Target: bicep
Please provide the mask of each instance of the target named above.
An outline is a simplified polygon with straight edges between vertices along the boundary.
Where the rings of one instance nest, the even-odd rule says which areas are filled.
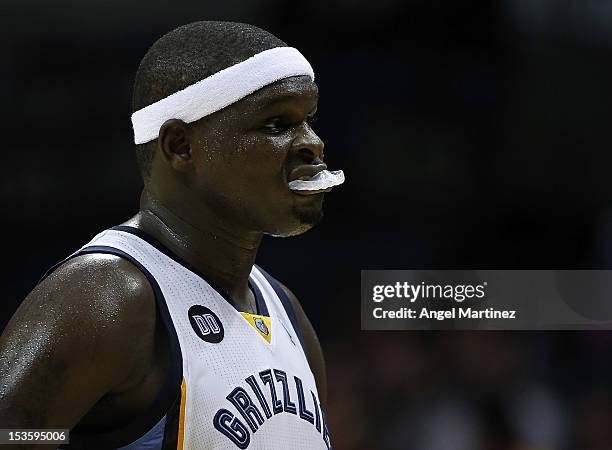
[[[78,267],[79,260],[60,269],[36,288],[22,303],[0,338],[0,421],[7,427],[36,428],[72,428],[102,396],[124,381],[126,358],[126,344],[117,331],[130,318],[121,307],[121,297],[132,294],[112,272],[99,267],[97,269]],[[111,281],[114,289],[104,289]]]

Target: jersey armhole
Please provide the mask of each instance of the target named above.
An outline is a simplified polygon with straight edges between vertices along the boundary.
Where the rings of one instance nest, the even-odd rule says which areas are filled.
[[[88,246],[78,251],[51,267],[38,282],[41,282],[60,266],[74,257],[90,254],[108,254],[120,257],[127,260],[135,266],[145,275],[153,290],[157,308],[170,341],[170,368],[165,381],[146,414],[133,420],[125,426],[107,432],[91,434],[79,432],[78,425],[70,432],[70,444],[58,448],[65,449],[114,449],[127,446],[132,449],[131,444],[140,444],[138,441],[160,424],[161,420],[166,416],[163,440],[160,444],[159,449],[169,448],[167,444],[171,442],[176,442],[176,421],[174,417],[177,403],[181,398],[181,386],[183,377],[182,356],[178,337],[164,298],[161,288],[151,273],[139,262],[135,258],[123,251],[109,246]],[[142,448],[156,448],[149,445]]]

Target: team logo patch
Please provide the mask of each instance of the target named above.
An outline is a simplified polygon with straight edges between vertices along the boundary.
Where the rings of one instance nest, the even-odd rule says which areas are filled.
[[[224,336],[224,331],[222,323],[216,314],[209,309],[201,305],[194,305],[189,308],[188,313],[190,323],[194,331],[202,341],[213,343],[217,343],[221,342]]]
[[[254,322],[257,328],[265,335],[269,335],[269,331],[268,328],[265,323],[261,318],[254,318]]]

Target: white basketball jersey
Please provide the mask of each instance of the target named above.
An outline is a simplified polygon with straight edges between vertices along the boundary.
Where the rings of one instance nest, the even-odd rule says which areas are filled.
[[[305,355],[293,310],[288,308],[276,281],[257,267],[253,267],[249,283],[257,298],[259,307],[258,315],[241,313],[203,278],[178,257],[139,230],[131,227],[119,226],[101,233],[74,255],[88,253],[111,253],[127,258],[146,274],[155,292],[160,312],[171,338],[176,366],[182,371],[181,402],[177,402],[178,426],[176,448],[188,450],[238,449],[331,449],[328,429],[319,400],[314,377]]]

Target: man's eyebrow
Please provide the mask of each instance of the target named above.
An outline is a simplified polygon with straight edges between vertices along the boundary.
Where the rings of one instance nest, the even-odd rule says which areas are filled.
[[[299,98],[305,94],[298,92],[284,91],[284,92],[267,95],[258,101],[260,109],[266,109],[275,106],[280,103],[299,99]],[[318,100],[318,92],[315,99]]]

